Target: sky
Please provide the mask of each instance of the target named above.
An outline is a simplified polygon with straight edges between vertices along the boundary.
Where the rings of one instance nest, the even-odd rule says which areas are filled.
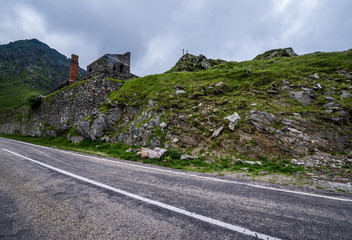
[[[73,53],[79,55],[79,65],[83,68],[106,53],[119,54],[131,51],[131,72],[139,76],[162,73],[173,67],[183,53],[183,49],[194,55],[202,54],[209,58],[231,61],[241,61],[250,60],[259,54],[271,49],[292,47],[297,54],[304,54],[318,51],[327,52],[348,50],[352,48],[352,0],[59,0],[0,0],[0,45],[19,40],[36,38],[68,57]]]

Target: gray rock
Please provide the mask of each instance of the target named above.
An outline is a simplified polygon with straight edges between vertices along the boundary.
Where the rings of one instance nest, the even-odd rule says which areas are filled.
[[[241,162],[252,165],[257,164],[261,166],[262,166],[262,163],[259,161],[247,161],[241,160]]]
[[[187,92],[183,90],[176,90],[175,93],[175,95],[183,94]]]
[[[204,69],[208,69],[211,68],[211,65],[208,59],[204,57],[204,58],[201,63],[201,65]]]
[[[181,160],[189,160],[193,159],[193,157],[187,154],[183,154],[181,157]]]
[[[175,90],[184,90],[184,87],[180,85],[175,85]]]
[[[335,101],[335,98],[331,96],[328,96],[324,98],[327,100],[330,101]]]
[[[167,125],[165,122],[163,122],[159,124],[160,127],[164,129],[168,126]]]
[[[352,78],[352,72],[349,72],[345,70],[340,70],[338,73],[338,74],[347,78]]]
[[[111,142],[109,141],[111,140],[109,136],[105,136],[101,138],[101,141],[107,142]]]
[[[215,84],[215,87],[219,87],[223,85],[223,82],[218,82],[220,83]]]
[[[152,149],[154,150],[147,148],[141,148],[139,152],[137,152],[137,156],[143,159],[143,158],[147,158],[152,159],[152,158],[159,159],[164,156],[167,151],[166,149],[156,147],[156,148]]]
[[[76,144],[82,142],[85,138],[81,136],[73,136],[75,137],[70,137],[70,140],[71,142]]]
[[[265,60],[274,58],[279,57],[290,57],[297,56],[297,55],[292,48],[286,48],[282,49],[275,49],[267,51],[264,53],[259,55],[254,59],[257,60]]]
[[[233,113],[233,114],[226,117],[225,116],[225,120],[228,120],[230,122],[228,126],[230,130],[234,130],[237,123],[241,118],[240,117],[238,113],[237,112]]]
[[[82,122],[78,125],[77,130],[79,134],[84,136],[88,138],[90,138],[89,134],[89,130],[90,124],[88,121],[84,121]]]
[[[219,137],[219,135],[224,128],[222,125],[221,128],[220,126],[217,130],[213,131],[215,132],[213,133],[211,138],[216,138],[218,135]]]
[[[324,107],[328,108],[330,110],[335,110],[340,109],[341,105],[338,103],[332,102],[330,102],[324,105]]]
[[[275,116],[273,114],[263,111],[264,112],[259,112],[256,110],[252,110],[250,113],[249,121],[255,126],[258,131],[262,131],[265,130],[271,132],[272,132],[272,129],[268,125],[275,120]]]
[[[320,78],[317,73],[314,73],[314,74],[310,76],[311,78],[315,79],[319,79]]]
[[[310,94],[305,91],[290,91],[289,93],[290,97],[291,97],[297,100],[302,103],[302,104],[306,106],[312,103],[314,100]]]
[[[269,94],[278,94],[278,91],[271,89],[266,92]]]
[[[352,98],[352,94],[350,92],[343,90],[341,94],[341,98],[343,99],[348,98]]]

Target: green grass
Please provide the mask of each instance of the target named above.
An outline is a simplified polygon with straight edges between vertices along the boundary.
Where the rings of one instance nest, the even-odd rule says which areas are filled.
[[[270,59],[264,61],[256,60],[241,62],[227,62],[223,64],[217,65],[210,69],[194,72],[173,72],[148,76],[141,78],[128,80],[118,91],[111,94],[110,99],[118,104],[123,104],[127,103],[133,106],[140,106],[147,103],[147,99],[154,99],[162,106],[166,108],[176,108],[181,109],[192,104],[200,103],[200,100],[211,102],[217,105],[221,105],[226,102],[243,109],[248,109],[250,103],[257,102],[256,108],[264,110],[274,101],[273,97],[267,92],[272,88],[278,89],[278,93],[274,98],[278,100],[282,100],[288,106],[275,106],[276,110],[270,106],[274,111],[279,112],[285,110],[285,112],[312,112],[317,111],[322,112],[322,105],[326,99],[319,99],[309,107],[303,105],[297,101],[293,100],[288,97],[288,91],[281,91],[279,90],[284,80],[290,82],[294,87],[293,89],[297,91],[304,87],[310,88],[319,83],[322,87],[324,92],[326,88],[334,88],[338,91],[342,89],[347,89],[352,86],[350,82],[346,82],[344,77],[338,74],[339,69],[352,71],[352,49],[345,53],[341,52],[333,53],[319,53],[294,57]],[[352,108],[351,99],[346,99],[342,100],[337,98],[338,102],[348,109]],[[175,96],[175,85],[182,85],[187,93]],[[226,88],[219,92],[209,88],[222,81]],[[310,77],[313,73],[318,73],[321,79],[315,79]],[[339,82],[332,80],[336,78],[341,79]],[[253,90],[257,91],[260,93],[253,92]]]
[[[23,87],[19,87],[7,89],[3,88],[0,87],[0,112],[9,111],[25,103],[27,99],[28,98],[33,95],[36,95],[45,94],[45,91],[33,89],[34,88]]]
[[[251,164],[240,162],[234,162],[229,159],[218,159],[210,163],[201,158],[189,160],[180,160],[181,155],[178,150],[173,149],[169,149],[165,157],[161,159],[139,159],[134,152],[126,152],[126,150],[132,147],[125,144],[119,143],[113,143],[93,142],[89,140],[85,140],[80,143],[74,144],[68,141],[63,136],[55,138],[41,138],[29,136],[11,135],[0,134],[0,137],[8,138],[40,145],[58,148],[68,150],[96,155],[140,162],[177,169],[188,170],[186,171],[208,172],[212,173],[225,171],[230,172],[241,172],[243,168],[247,169],[246,171],[254,175],[256,175],[264,171],[271,173],[291,174],[299,172],[303,173],[305,169],[301,166],[297,166],[289,164],[288,160],[282,159],[273,159],[269,160],[265,158],[261,158],[262,165],[256,164]]]

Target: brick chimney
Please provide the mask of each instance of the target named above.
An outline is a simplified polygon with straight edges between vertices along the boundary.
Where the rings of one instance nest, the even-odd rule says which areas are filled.
[[[72,54],[71,57],[70,67],[69,74],[69,85],[73,84],[74,83],[78,80],[78,71],[79,67],[78,60],[78,56],[74,54]]]

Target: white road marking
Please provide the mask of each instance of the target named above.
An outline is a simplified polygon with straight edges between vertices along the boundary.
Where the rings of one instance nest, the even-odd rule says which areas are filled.
[[[255,237],[259,239],[272,240],[279,240],[279,238],[272,237],[264,234],[260,233],[238,226],[227,223],[211,218],[179,208],[160,202],[149,199],[120,189],[115,188],[105,184],[80,176],[58,168],[52,166],[16,153],[6,149],[2,149],[5,151],[12,154],[47,168],[60,173],[68,176],[91,184],[132,198],[141,201],[181,214],[190,217],[224,228],[243,234]]]
[[[180,172],[162,169],[153,167],[145,166],[140,165],[131,163],[127,163],[119,161],[115,161],[107,159],[100,157],[90,156],[63,150],[29,143],[10,139],[5,139],[7,140],[15,142],[48,149],[53,150],[59,151],[73,155],[86,158],[94,159],[99,161],[103,161],[110,162],[116,164],[126,165],[150,170],[180,175],[202,179],[221,182],[234,184],[252,187],[256,188],[288,193],[302,195],[306,196],[322,198],[339,201],[352,202],[352,199],[341,198],[311,193],[302,192],[298,191],[283,189],[252,184],[248,183],[244,183],[231,180],[220,179],[218,178],[201,176],[194,174]]]

